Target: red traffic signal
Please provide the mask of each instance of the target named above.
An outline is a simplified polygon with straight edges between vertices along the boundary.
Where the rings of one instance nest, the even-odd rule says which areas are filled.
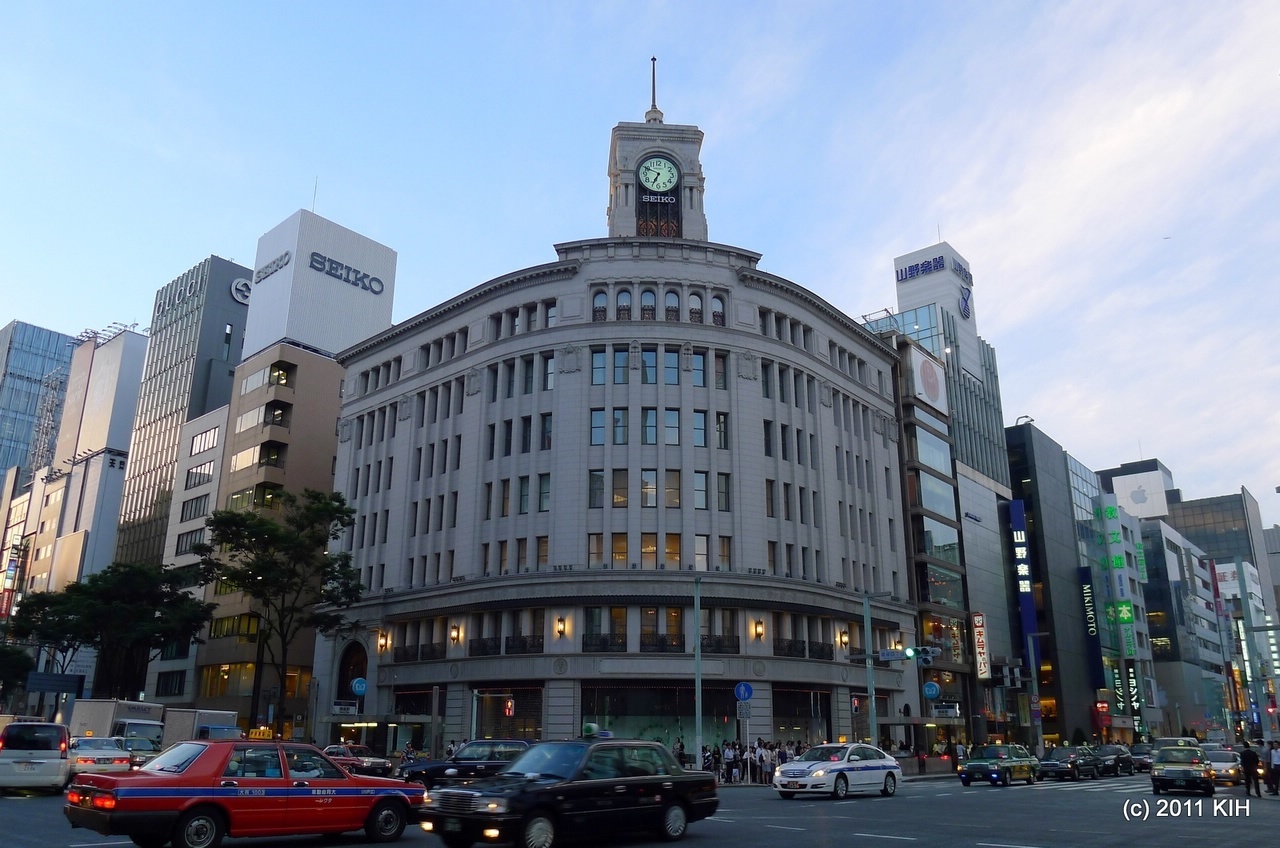
[[[507,717],[513,717],[515,713],[515,705],[513,697],[505,700],[504,707],[504,715]]]
[[[851,697],[851,703],[852,713],[855,715],[859,714],[860,710],[860,697]]]

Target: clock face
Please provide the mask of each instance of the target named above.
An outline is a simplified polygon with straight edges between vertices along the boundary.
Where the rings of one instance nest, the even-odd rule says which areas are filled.
[[[665,158],[654,157],[646,160],[638,167],[638,175],[643,186],[655,192],[665,192],[674,187],[678,179],[678,172],[674,164]]]

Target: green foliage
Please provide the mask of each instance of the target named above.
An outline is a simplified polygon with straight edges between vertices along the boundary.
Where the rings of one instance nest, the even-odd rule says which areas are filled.
[[[211,542],[192,547],[200,557],[204,580],[217,580],[251,598],[259,617],[259,635],[281,682],[286,678],[290,645],[309,629],[326,635],[352,629],[343,611],[361,599],[363,588],[348,552],[328,553],[328,544],[354,523],[354,511],[340,494],[307,489],[300,495],[285,491],[280,496],[281,507],[275,514],[224,510],[215,512],[207,519]],[[276,729],[282,729],[285,693],[280,686]]]
[[[147,662],[167,644],[199,642],[199,634],[211,619],[216,605],[195,598],[186,591],[192,572],[168,568],[159,564],[114,564],[84,581],[70,584],[59,592],[36,593],[26,597],[12,620],[11,631],[16,638],[33,640],[60,652],[65,666],[81,646],[90,646],[98,650],[98,669],[95,677],[94,694],[103,697],[132,697],[145,686]]]
[[[0,705],[4,704],[11,695],[25,684],[27,674],[35,668],[34,660],[29,651],[14,645],[0,644]]]

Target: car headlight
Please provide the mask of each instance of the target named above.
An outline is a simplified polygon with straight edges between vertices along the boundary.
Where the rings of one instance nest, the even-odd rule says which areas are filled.
[[[1155,766],[1153,765],[1151,770],[1152,776],[1159,776],[1163,774],[1164,769],[1160,766]]]
[[[810,776],[816,778],[825,776],[826,772],[826,768],[821,768],[811,772]]]
[[[482,796],[476,799],[476,811],[481,813],[498,814],[509,812],[508,799],[500,797],[486,797]]]

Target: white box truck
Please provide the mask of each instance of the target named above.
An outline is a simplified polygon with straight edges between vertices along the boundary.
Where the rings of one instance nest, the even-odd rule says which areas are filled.
[[[238,739],[241,735],[241,728],[237,725],[238,715],[233,711],[179,708],[171,708],[165,713],[162,747],[166,748],[178,742],[199,739]]]
[[[100,699],[84,699],[75,701],[69,725],[72,736],[144,738],[152,741],[156,747],[160,746],[163,731],[165,707],[161,704],[132,701]]]

